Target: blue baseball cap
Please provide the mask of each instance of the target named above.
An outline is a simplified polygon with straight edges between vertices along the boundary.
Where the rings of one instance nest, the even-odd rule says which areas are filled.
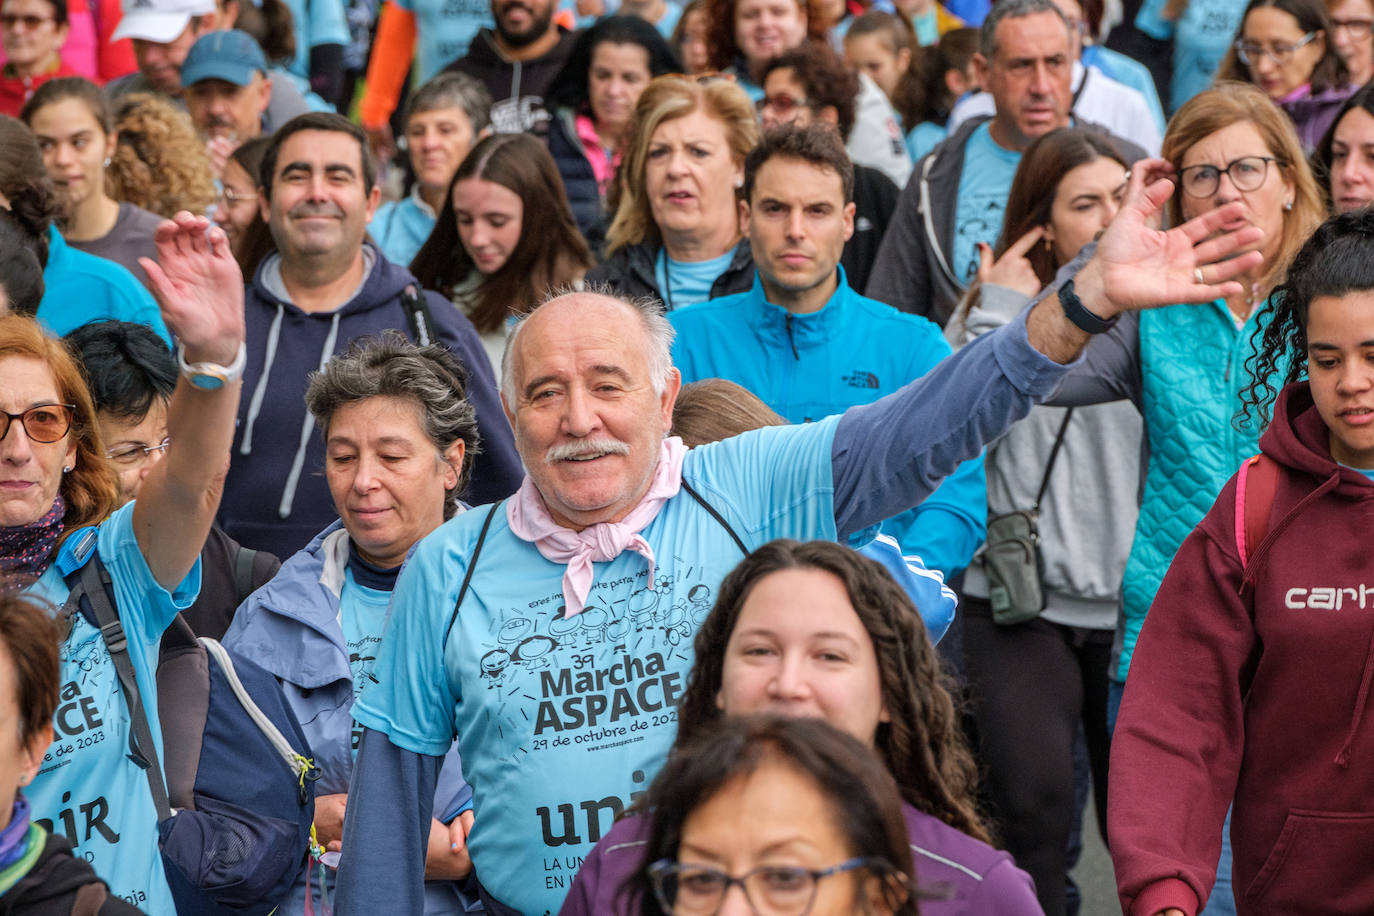
[[[184,88],[206,79],[219,79],[241,86],[248,86],[256,73],[266,74],[267,66],[264,54],[255,39],[245,32],[238,30],[211,31],[198,39],[189,51],[181,68],[181,81]]]

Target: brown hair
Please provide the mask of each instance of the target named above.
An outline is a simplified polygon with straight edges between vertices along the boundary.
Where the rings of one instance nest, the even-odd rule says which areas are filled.
[[[0,358],[13,356],[33,358],[43,362],[52,374],[62,402],[76,405],[68,436],[74,436],[77,444],[77,458],[72,471],[64,475],[60,491],[66,502],[66,512],[63,519],[64,535],[80,527],[101,522],[119,505],[117,478],[107,462],[92,400],[78,362],[59,340],[47,335],[35,319],[17,315],[0,315]]]
[[[159,95],[151,93],[132,93],[119,101],[115,115],[115,127],[118,143],[105,174],[112,198],[138,206],[169,219],[179,210],[204,213],[214,201],[215,189],[208,155],[187,114]]]
[[[1226,81],[1196,95],[1181,107],[1170,120],[1163,142],[1161,156],[1178,170],[1187,151],[1211,134],[1237,122],[1248,122],[1257,130],[1270,153],[1278,160],[1275,165],[1294,185],[1293,208],[1285,214],[1279,255],[1274,262],[1262,265],[1265,272],[1261,285],[1266,293],[1281,281],[1292,258],[1325,216],[1324,196],[1309,167],[1291,121],[1259,88],[1249,83]],[[1182,189],[1177,187],[1167,207],[1168,218],[1175,226],[1182,222]]]
[[[947,122],[950,111],[956,101],[946,81],[946,74],[951,70],[966,71],[974,55],[978,51],[981,34],[976,28],[959,28],[945,33],[935,45],[917,49],[919,53],[913,55],[912,63],[899,79],[892,101],[908,132],[920,123],[928,121],[943,125]]]
[[[751,62],[743,61],[735,37],[737,7],[739,0],[706,0],[705,10],[708,20],[707,45],[710,64],[714,69],[722,71],[738,64],[749,67]],[[828,42],[829,25],[825,22],[822,0],[795,0],[807,23],[807,38]],[[743,72],[739,75],[755,79],[758,73]],[[753,67],[760,68],[765,61],[752,62]]]
[[[695,660],[679,708],[677,748],[716,728],[724,715],[716,702],[723,683],[724,652],[751,589],[766,576],[787,569],[815,569],[833,574],[844,586],[853,609],[873,643],[883,703],[891,722],[880,723],[873,743],[908,804],[985,843],[990,838],[976,805],[977,767],[964,739],[948,682],[922,620],[910,597],[880,564],[843,545],[824,541],[774,540],[752,552],[721,581],[715,603],[694,639]]]
[[[30,129],[19,120],[9,116],[0,115],[0,192],[10,203],[9,210],[23,228],[33,235],[37,243],[40,263],[46,266],[49,246],[48,230],[61,211],[61,205],[46,172],[39,147]]]
[[[535,308],[550,291],[577,281],[595,262],[575,222],[558,170],[545,144],[530,134],[491,134],[474,145],[456,171],[448,187],[435,227],[412,261],[411,271],[423,287],[439,290],[447,297],[476,267],[460,240],[453,196],[457,182],[471,178],[493,182],[513,192],[522,202],[521,232],[517,244],[501,268],[484,278],[476,294],[476,301],[468,316],[479,332],[497,331],[511,314],[524,314]]]
[[[717,378],[709,378],[683,385],[674,404],[671,434],[680,437],[688,448],[721,440],[756,428],[787,425],[787,421],[751,392],[734,382]]]
[[[747,155],[759,141],[759,127],[754,107],[744,90],[729,79],[717,78],[698,81],[692,78],[669,75],[653,79],[639,96],[622,160],[611,194],[615,215],[607,234],[607,256],[627,245],[638,244],[648,239],[657,242],[660,236],[647,198],[644,179],[649,145],[658,127],[667,122],[688,116],[698,110],[721,122],[735,163],[742,167]]]
[[[857,101],[861,88],[860,78],[828,43],[808,40],[796,48],[787,51],[765,64],[762,74],[764,81],[775,70],[788,69],[804,89],[809,107],[815,111],[828,105],[835,107],[840,138],[847,140],[855,122]]]
[[[46,734],[57,705],[60,683],[60,665],[58,647],[61,640],[56,623],[46,611],[31,601],[0,588],[0,641],[7,651],[14,674],[16,703],[20,718],[20,739],[26,747],[37,738]]]

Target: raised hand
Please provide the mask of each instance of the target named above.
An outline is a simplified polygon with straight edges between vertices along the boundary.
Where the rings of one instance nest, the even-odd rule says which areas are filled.
[[[157,228],[154,238],[158,259],[140,258],[140,263],[147,273],[165,322],[184,348],[190,361],[206,360],[226,365],[233,361],[244,338],[244,287],[242,275],[224,232],[208,220],[183,211]]]
[[[1257,250],[1236,256],[1237,252],[1262,240],[1263,231],[1253,225],[1233,230],[1224,229],[1225,224],[1244,215],[1242,204],[1233,203],[1214,209],[1166,232],[1152,226],[1174,189],[1171,166],[1162,160],[1148,160],[1134,165],[1126,198],[1120,212],[1099,241],[1095,253],[1075,280],[1076,289],[1086,308],[1105,319],[1121,312],[1182,303],[1199,303],[1242,293],[1242,285],[1234,279],[1259,266],[1263,258]]]
[[[1031,299],[1044,286],[1026,256],[1044,235],[1044,227],[1033,228],[1014,243],[994,262],[991,247],[984,243],[978,243],[979,265],[977,276],[980,283],[984,285],[992,284],[1011,288]]]

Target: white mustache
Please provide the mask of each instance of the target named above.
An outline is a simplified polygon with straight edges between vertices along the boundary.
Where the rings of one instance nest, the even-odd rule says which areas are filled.
[[[621,441],[608,438],[586,439],[553,446],[546,451],[545,462],[551,464],[566,460],[591,456],[598,457],[605,455],[628,455],[629,445]]]

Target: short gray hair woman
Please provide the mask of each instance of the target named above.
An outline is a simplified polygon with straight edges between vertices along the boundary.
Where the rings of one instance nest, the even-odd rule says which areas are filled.
[[[411,97],[404,112],[404,142],[415,178],[411,193],[401,200],[382,204],[369,227],[374,240],[389,260],[399,264],[409,264],[433,229],[453,175],[475,142],[489,131],[492,99],[484,84],[464,73],[445,72],[421,86]]]
[[[478,439],[475,411],[465,398],[466,371],[444,346],[415,344],[393,331],[358,341],[311,376],[305,400],[326,440],[325,475],[341,518],[283,564],[277,575],[242,604],[223,642],[275,675],[309,742],[321,775],[316,783],[315,826],[321,847],[341,838],[343,812],[361,729],[355,731],[350,706],[376,679],[373,669],[382,649],[390,595],[405,557],[417,542],[459,511],[458,494],[467,481]],[[465,851],[454,852],[454,843],[465,835],[471,816],[457,813],[468,796],[455,746],[446,758],[435,796],[426,869],[426,914],[464,912],[468,904],[457,883],[471,868]],[[302,913],[309,893],[317,910],[331,889],[306,876],[322,871],[314,860],[303,864],[283,912]]]

